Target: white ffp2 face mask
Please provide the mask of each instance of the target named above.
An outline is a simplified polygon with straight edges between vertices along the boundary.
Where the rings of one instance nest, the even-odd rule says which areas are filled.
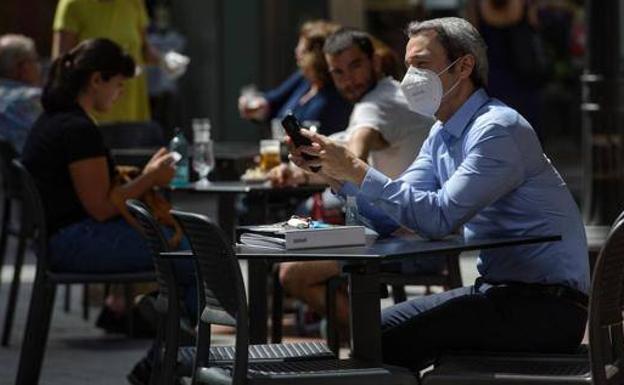
[[[445,72],[455,64],[461,58],[458,58],[444,69],[438,74],[428,69],[421,69],[410,66],[403,79],[400,85],[402,91],[406,98],[410,110],[423,116],[434,117],[439,108],[443,97],[450,93],[459,83],[459,79],[444,95],[442,84],[439,76]]]

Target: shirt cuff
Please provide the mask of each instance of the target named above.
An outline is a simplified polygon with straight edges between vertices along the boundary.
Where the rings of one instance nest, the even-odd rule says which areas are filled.
[[[371,167],[369,167],[368,170],[360,187],[360,192],[372,200],[376,200],[380,198],[383,192],[385,185],[392,180],[385,175]]]

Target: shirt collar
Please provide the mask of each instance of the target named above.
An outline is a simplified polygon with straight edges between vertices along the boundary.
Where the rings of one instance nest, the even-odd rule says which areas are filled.
[[[489,99],[489,97],[483,88],[478,88],[469,98],[451,117],[447,122],[441,124],[443,129],[449,134],[457,138],[459,138],[470,121],[475,114]]]

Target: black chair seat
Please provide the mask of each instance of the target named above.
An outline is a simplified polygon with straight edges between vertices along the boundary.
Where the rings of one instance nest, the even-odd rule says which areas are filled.
[[[439,365],[432,371],[425,376],[423,384],[430,385],[456,384],[454,385],[497,384],[582,384],[591,383],[590,363],[587,356],[574,355],[548,356],[533,356],[471,356],[449,357],[442,359]]]
[[[303,357],[335,358],[334,354],[331,352],[325,343],[315,342],[301,342],[303,343],[279,344],[269,344],[253,345],[249,346],[249,357],[251,361],[265,362],[297,360]],[[234,346],[215,346],[211,348],[210,356],[210,360],[216,362],[225,362],[234,360]]]
[[[301,343],[249,345],[249,356],[250,362],[271,362],[298,361],[304,359],[331,359],[336,358],[325,343],[317,342],[303,342]],[[178,350],[178,373],[185,375],[191,375],[193,360],[196,354],[196,348],[192,346],[183,347]],[[234,346],[215,346],[210,348],[210,361],[216,364],[231,364],[234,360],[234,355],[235,351]]]
[[[406,378],[401,382],[397,376],[402,369],[370,365],[360,361],[351,359],[342,360],[334,359],[332,360],[317,360],[265,363],[249,363],[248,382],[257,384],[266,381],[272,384],[282,380],[286,383],[309,384],[325,384],[330,385],[336,383],[344,384],[349,383],[360,385],[366,384],[399,383],[415,383],[415,378],[405,370]],[[202,383],[218,383],[232,377],[233,367],[213,367],[200,369],[197,374],[197,380]]]

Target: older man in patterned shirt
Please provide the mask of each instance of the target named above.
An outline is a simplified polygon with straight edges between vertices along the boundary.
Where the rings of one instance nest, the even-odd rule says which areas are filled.
[[[40,103],[41,90],[40,86],[41,70],[34,41],[26,36],[14,34],[0,35],[0,136],[11,142],[17,151],[21,151],[31,127],[42,111]]]

